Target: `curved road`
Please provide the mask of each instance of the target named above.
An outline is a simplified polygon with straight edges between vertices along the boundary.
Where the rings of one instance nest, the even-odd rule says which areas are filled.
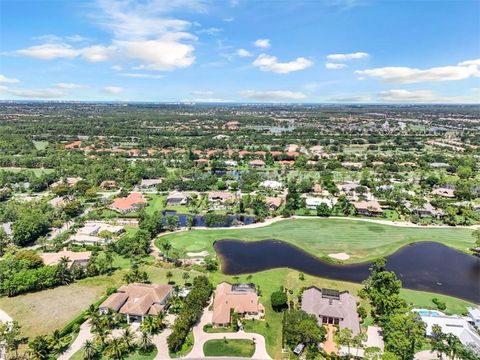
[[[231,333],[206,333],[203,331],[204,325],[211,324],[213,312],[206,308],[198,324],[193,328],[194,344],[190,353],[186,355],[186,358],[193,359],[209,359],[204,355],[203,348],[206,341],[217,339],[249,339],[255,342],[255,352],[251,359],[264,360],[270,360],[271,358],[266,349],[265,339],[262,335],[255,333],[249,333],[242,331]],[[218,356],[213,358],[218,359]]]

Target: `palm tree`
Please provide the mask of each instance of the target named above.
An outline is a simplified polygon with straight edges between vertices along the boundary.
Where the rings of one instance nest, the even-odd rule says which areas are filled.
[[[451,359],[454,360],[456,356],[462,348],[462,344],[458,338],[458,337],[452,334],[448,334],[446,335],[447,343],[447,351],[450,355]]]
[[[161,245],[164,253],[165,257],[168,257],[168,253],[172,246],[170,242],[166,241],[163,241]]]
[[[65,342],[63,337],[61,335],[59,330],[55,330],[50,338],[50,346],[53,350],[54,354],[59,355],[63,352],[65,346]]]
[[[91,360],[96,358],[98,354],[98,350],[92,340],[86,340],[83,346],[83,359],[86,360]]]
[[[340,345],[346,345],[348,350],[348,355],[350,355],[350,346],[352,343],[353,338],[353,334],[351,330],[348,328],[344,328],[337,332],[335,338],[336,338],[336,342]]]
[[[173,278],[173,273],[171,271],[167,271],[166,276],[168,280],[168,283],[170,283],[172,276]]]
[[[127,349],[127,350],[131,350],[134,346],[134,335],[130,329],[131,328],[126,328],[123,333],[121,337],[121,340],[125,345]]]
[[[68,257],[62,257],[59,262],[57,266],[57,270],[56,275],[57,281],[62,285],[67,285],[71,283],[71,274],[69,269],[69,265],[70,261]]]
[[[31,358],[34,360],[43,360],[48,359],[49,355],[49,344],[47,339],[46,336],[40,335],[41,336],[37,336],[28,344],[30,351]]]
[[[367,334],[365,333],[360,332],[359,334],[353,337],[352,342],[353,344],[356,348],[356,353],[355,357],[359,358],[358,357],[358,352],[359,348],[361,348],[363,344],[367,339]]]
[[[144,331],[142,331],[139,338],[138,345],[138,346],[141,351],[146,353],[147,352],[151,349],[153,345],[152,338],[150,334]]]
[[[113,338],[108,344],[105,349],[105,355],[112,359],[121,360],[123,359],[126,352],[126,347],[122,340],[118,338]]]

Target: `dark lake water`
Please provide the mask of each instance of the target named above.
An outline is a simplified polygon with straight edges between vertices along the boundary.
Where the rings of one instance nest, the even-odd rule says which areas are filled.
[[[387,267],[395,272],[402,281],[403,287],[411,289],[434,292],[452,296],[480,303],[480,259],[434,242],[420,242],[403,247],[395,253],[387,257]],[[272,240],[249,242],[234,240],[221,240],[216,242],[214,246],[217,253],[222,259],[222,270],[225,274],[234,275],[252,273],[274,268],[288,267],[305,273],[325,278],[359,283],[368,277],[370,263],[347,265],[340,265],[327,263],[309,254],[297,247],[282,241]]]
[[[229,227],[235,225],[239,222],[245,225],[251,224],[255,222],[255,216],[235,215],[229,215],[226,223],[211,227]],[[165,216],[176,216],[179,220],[179,225],[181,229],[187,226],[187,222],[188,214],[180,214],[174,211],[164,211],[161,213]],[[193,218],[193,227],[204,227],[206,226],[203,215],[194,215]],[[166,219],[164,219],[164,224],[166,224]]]

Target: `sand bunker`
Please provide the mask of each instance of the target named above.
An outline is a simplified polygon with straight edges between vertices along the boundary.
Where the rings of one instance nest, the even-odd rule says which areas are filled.
[[[349,255],[343,252],[344,253],[340,253],[330,254],[328,256],[337,260],[347,260],[351,257]]]
[[[209,255],[208,251],[204,251],[200,252],[196,252],[198,253],[192,252],[187,252],[187,256],[190,257],[205,257]]]

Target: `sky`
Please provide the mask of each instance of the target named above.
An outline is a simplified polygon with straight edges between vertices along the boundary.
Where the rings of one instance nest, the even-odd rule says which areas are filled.
[[[72,0],[0,0],[0,100],[151,101],[156,102],[256,102],[333,103],[480,103],[480,1],[444,0],[308,0],[94,0],[90,1]]]

